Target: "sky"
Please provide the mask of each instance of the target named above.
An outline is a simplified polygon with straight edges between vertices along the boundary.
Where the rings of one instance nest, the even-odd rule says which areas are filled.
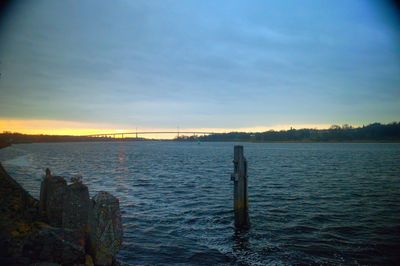
[[[3,10],[0,19],[0,131],[6,130],[26,133],[77,134],[139,130],[197,129],[218,132],[233,131],[261,131],[273,129],[312,127],[323,128],[333,124],[361,125],[376,122],[387,123],[400,120],[400,21],[393,7],[383,1],[323,1],[199,1],[81,0],[42,0],[30,1],[15,1]]]

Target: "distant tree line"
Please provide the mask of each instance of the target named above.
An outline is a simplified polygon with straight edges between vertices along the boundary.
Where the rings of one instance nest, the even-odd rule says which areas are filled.
[[[293,129],[276,131],[272,130],[264,132],[254,133],[241,132],[219,133],[203,136],[181,136],[174,140],[183,141],[234,141],[257,142],[354,142],[400,142],[400,121],[387,124],[374,123],[366,126],[358,127],[354,127],[347,125],[340,126],[334,125],[327,129]],[[50,135],[31,135],[8,132],[4,132],[0,134],[0,148],[5,147],[11,144],[22,143],[47,142],[60,142],[105,141],[117,141],[122,140],[109,137],[70,136]],[[123,140],[148,140],[141,138],[126,138]]]
[[[237,132],[223,133],[219,133],[203,136],[193,136],[187,137],[183,136],[178,139],[182,141],[234,141],[257,142],[354,142],[372,141],[377,142],[400,142],[400,122],[395,122],[387,124],[374,123],[366,126],[358,127],[353,127],[347,124],[342,126],[333,125],[328,129],[295,129],[275,131],[273,130],[257,133]]]
[[[99,141],[112,141],[119,140],[109,137],[99,137],[79,136],[57,135],[31,135],[18,133],[8,132],[6,131],[0,134],[0,148],[5,147],[12,144],[23,143],[51,142],[76,142]]]

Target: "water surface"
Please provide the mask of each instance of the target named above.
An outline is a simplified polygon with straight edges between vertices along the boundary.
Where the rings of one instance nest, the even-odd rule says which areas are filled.
[[[232,197],[232,183],[229,176],[232,171],[233,143],[136,142],[102,143],[58,143],[14,145],[0,151],[0,159],[9,173],[37,198],[41,179],[45,168],[49,167],[55,174],[69,177],[77,174],[82,175],[92,195],[101,190],[109,191],[120,199],[124,228],[124,245],[118,257],[125,263],[150,265],[159,264],[245,265],[340,264],[344,265],[373,264],[377,265],[400,263],[400,144],[333,144],[311,143],[261,144],[243,143],[249,167],[249,196],[251,228],[248,232],[236,232],[233,226]]]

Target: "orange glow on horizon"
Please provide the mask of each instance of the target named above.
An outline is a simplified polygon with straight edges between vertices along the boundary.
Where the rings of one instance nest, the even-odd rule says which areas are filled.
[[[136,128],[132,126],[125,127],[120,125],[101,123],[89,123],[73,121],[53,120],[23,119],[14,119],[0,118],[0,132],[6,131],[27,134],[61,135],[84,135],[99,134],[136,132]],[[292,127],[297,129],[304,128],[314,128],[318,129],[329,128],[331,124],[298,124],[288,125],[284,124],[283,125],[244,127],[238,128],[182,128],[178,131],[195,131],[221,133],[225,133],[234,131],[239,132],[262,132],[270,130],[286,130]],[[139,137],[162,139],[176,138],[175,134],[150,135],[139,135]],[[138,131],[177,131],[177,128],[138,128]],[[183,135],[191,135],[189,134],[180,134]]]
[[[101,124],[78,122],[74,121],[52,120],[21,119],[0,119],[0,131],[2,132],[6,131],[15,132],[26,134],[34,134],[57,135],[86,135],[104,133],[120,133],[121,131],[118,126],[118,129],[114,129],[113,125],[109,124]]]

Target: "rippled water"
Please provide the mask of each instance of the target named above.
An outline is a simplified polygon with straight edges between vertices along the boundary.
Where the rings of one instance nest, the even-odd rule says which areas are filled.
[[[202,264],[206,265],[225,264],[259,265],[326,264],[400,264],[400,144],[322,144],[312,143],[258,144],[244,143],[249,170],[249,196],[251,227],[248,232],[235,232],[233,225],[231,173],[232,169],[233,143],[134,142],[113,143],[78,143],[20,144],[0,150],[0,159],[8,171],[34,195],[38,196],[40,180],[45,168],[49,166],[55,174],[67,176],[81,173],[92,194],[105,189],[120,198],[124,227],[124,245],[119,255],[120,260],[128,264]]]

